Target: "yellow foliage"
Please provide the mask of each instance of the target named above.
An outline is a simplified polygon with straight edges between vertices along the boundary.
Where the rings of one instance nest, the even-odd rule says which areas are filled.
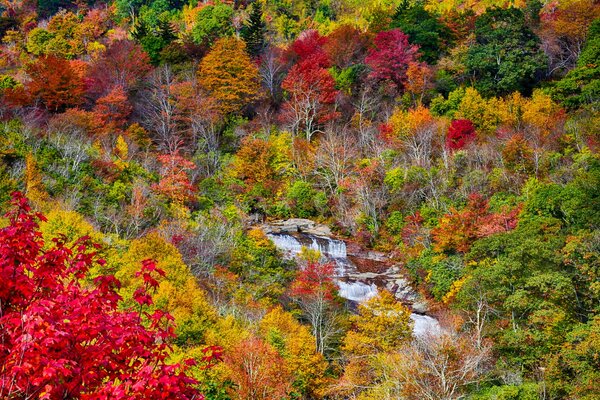
[[[260,324],[260,332],[267,342],[277,349],[287,363],[286,367],[296,376],[294,386],[304,392],[315,394],[322,392],[325,381],[323,377],[327,364],[323,356],[317,352],[315,339],[307,327],[301,324],[289,313],[278,306],[265,315]]]
[[[396,300],[392,294],[383,290],[379,295],[359,306],[359,315],[351,317],[354,328],[344,338],[342,349],[346,352],[355,355],[369,355],[377,352],[392,350],[411,337],[412,329],[410,318],[410,310]]]
[[[118,259],[109,261],[120,266],[115,276],[121,281],[123,286],[120,292],[124,299],[126,305],[133,305],[132,295],[137,288],[143,285],[142,278],[134,276],[140,268],[143,260],[152,259],[157,262],[157,267],[165,271],[165,277],[160,277],[158,290],[152,296],[155,307],[167,311],[175,318],[176,330],[180,340],[189,340],[194,343],[200,341],[204,332],[216,319],[216,313],[207,300],[204,291],[200,289],[195,278],[184,263],[178,250],[156,233],[151,233],[146,236],[131,242],[126,252]]]
[[[263,248],[271,248],[274,246],[273,244],[263,231],[258,228],[254,228],[249,230],[247,234],[248,238],[253,242],[256,247]]]
[[[434,122],[434,118],[431,114],[428,108],[426,108],[420,105],[416,108],[408,111],[404,111],[400,109],[396,110],[390,118],[388,122],[392,127],[394,134],[401,139],[413,136],[418,131],[428,126]]]
[[[467,119],[471,120],[481,134],[489,134],[494,133],[501,120],[501,101],[496,98],[484,99],[475,88],[470,87],[466,89],[465,95],[462,99],[457,111],[454,116],[455,119]]]
[[[103,239],[103,235],[99,232],[80,214],[74,211],[70,211],[58,209],[54,209],[46,213],[47,221],[40,223],[40,230],[46,243],[50,243],[53,239],[63,235],[67,238],[67,242],[71,243],[84,236],[89,236],[93,242],[100,243]]]
[[[49,197],[42,182],[42,175],[38,167],[34,156],[30,153],[26,155],[25,164],[25,192],[31,203],[36,209],[43,209]]]
[[[230,37],[220,39],[214,44],[210,52],[203,58],[198,71],[199,82],[204,89],[208,90],[211,94],[220,104],[220,109],[223,114],[231,113],[240,111],[242,107],[258,99],[260,86],[259,81],[258,69],[246,52],[244,42],[238,39]]]
[[[448,304],[452,302],[456,296],[460,291],[464,285],[468,278],[467,277],[463,277],[463,278],[453,282],[448,292],[443,296],[442,301],[444,304]]]

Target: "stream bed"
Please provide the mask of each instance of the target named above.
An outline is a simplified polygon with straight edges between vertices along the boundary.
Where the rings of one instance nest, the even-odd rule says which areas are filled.
[[[413,310],[410,317],[414,321],[413,334],[417,336],[435,335],[440,333],[442,329],[438,321],[434,318],[425,314],[426,305],[410,285],[407,279],[401,273],[399,266],[389,266],[377,260],[368,259],[370,263],[378,263],[382,266],[376,270],[362,271],[357,266],[362,260],[359,255],[349,256],[345,241],[324,236],[304,233],[271,233],[267,232],[267,236],[284,255],[289,258],[296,257],[301,251],[303,247],[314,250],[318,250],[324,259],[335,264],[335,281],[339,289],[339,296],[355,304],[359,304],[368,300],[378,294],[379,290],[385,289],[391,292],[398,300],[407,305]]]

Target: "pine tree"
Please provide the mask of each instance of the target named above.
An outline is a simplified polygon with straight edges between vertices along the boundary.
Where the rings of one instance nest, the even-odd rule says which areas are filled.
[[[263,13],[261,4],[259,0],[255,0],[252,5],[252,10],[247,24],[244,28],[242,35],[243,38],[246,43],[247,50],[250,55],[254,57],[259,55],[265,47],[265,43],[266,25],[263,19]]]

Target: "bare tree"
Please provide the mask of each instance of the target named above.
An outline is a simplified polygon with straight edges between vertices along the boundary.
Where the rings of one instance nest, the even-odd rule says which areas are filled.
[[[396,382],[397,387],[403,398],[410,400],[457,400],[463,398],[467,386],[479,382],[487,371],[489,367],[490,355],[490,348],[486,346],[478,347],[469,335],[446,332],[441,335],[417,338],[411,343],[406,345],[397,352],[391,356],[388,373],[390,379]]]
[[[150,85],[141,109],[141,122],[144,127],[154,134],[154,139],[159,149],[170,154],[176,154],[180,149],[183,144],[184,136],[184,130],[180,124],[180,115],[181,111],[180,106],[173,92],[173,86],[176,82],[175,77],[169,66],[165,65],[155,70],[150,79]]]

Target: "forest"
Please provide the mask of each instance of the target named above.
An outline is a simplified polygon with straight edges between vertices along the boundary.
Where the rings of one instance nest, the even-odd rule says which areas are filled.
[[[600,400],[600,2],[596,0],[187,0],[0,0],[0,399],[389,400]],[[287,255],[268,228],[283,221],[308,221],[328,233],[327,240],[355,253],[383,259],[359,265],[361,276],[377,276],[373,265],[383,265],[414,290],[414,302],[402,297],[395,286],[369,283],[372,294],[356,301],[344,294],[348,285],[334,259],[308,244]],[[417,333],[415,312],[436,322],[437,329]],[[300,241],[299,233],[284,238]]]

